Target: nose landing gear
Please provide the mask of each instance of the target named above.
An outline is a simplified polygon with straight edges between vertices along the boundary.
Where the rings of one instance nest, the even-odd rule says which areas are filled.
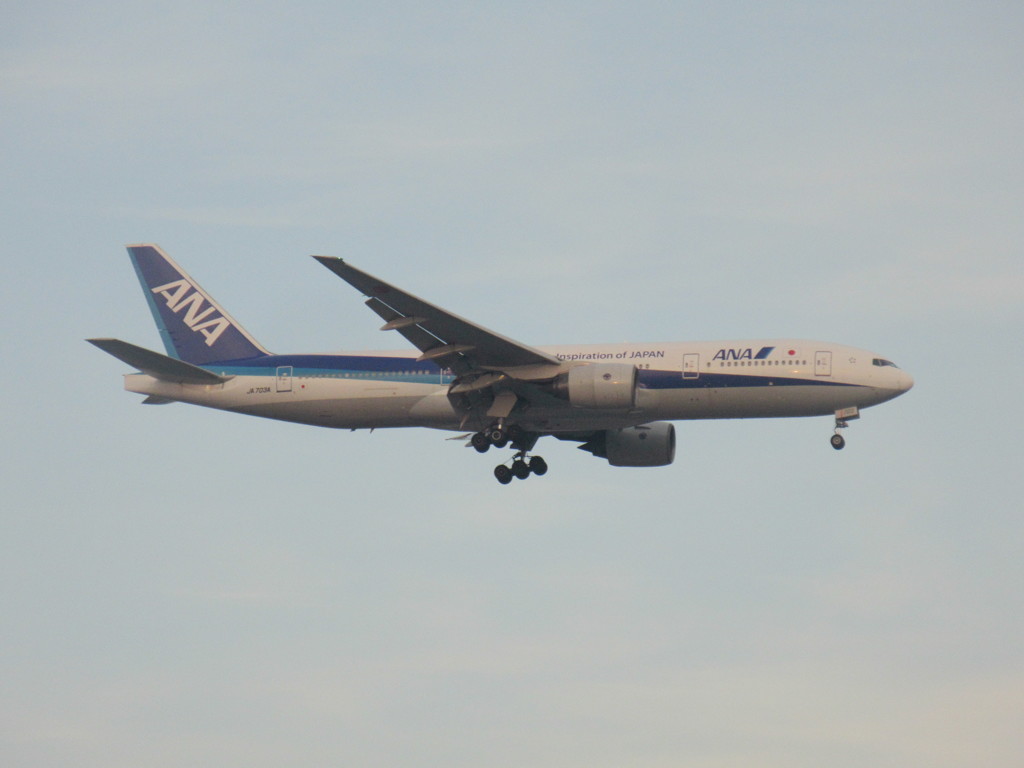
[[[831,446],[836,450],[840,450],[844,448],[846,443],[844,437],[840,434],[839,430],[847,428],[849,426],[848,422],[859,418],[859,411],[857,407],[851,407],[835,411],[835,428],[834,433],[830,439]]]

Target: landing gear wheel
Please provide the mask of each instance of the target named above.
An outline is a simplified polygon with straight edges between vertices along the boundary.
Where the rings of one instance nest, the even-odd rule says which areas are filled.
[[[483,432],[478,432],[473,435],[471,439],[471,443],[478,453],[485,453],[490,448],[491,443],[487,436]]]
[[[486,437],[495,447],[502,448],[508,444],[509,437],[508,432],[503,426],[495,426],[488,429],[486,433]]]
[[[849,426],[849,421],[860,418],[858,407],[851,407],[840,409],[835,412],[835,430],[833,435],[830,439],[830,443],[835,450],[840,450],[844,448],[845,442],[839,431],[845,429]]]
[[[512,463],[511,472],[516,478],[523,480],[529,477],[531,471],[526,462],[521,459],[517,459]]]
[[[494,476],[502,485],[506,485],[510,483],[513,478],[513,474],[511,469],[504,465],[498,465],[494,470]]]
[[[532,473],[538,476],[542,476],[549,470],[545,460],[539,456],[534,456],[529,461],[528,467]]]

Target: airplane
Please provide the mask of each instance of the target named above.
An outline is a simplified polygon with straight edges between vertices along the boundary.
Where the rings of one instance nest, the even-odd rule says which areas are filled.
[[[533,347],[501,335],[414,296],[333,256],[312,257],[366,296],[365,304],[385,322],[380,330],[397,332],[415,348],[407,351],[324,354],[274,354],[265,349],[156,244],[126,246],[165,348],[166,355],[115,338],[92,338],[87,341],[139,371],[125,375],[125,390],[145,395],[144,404],[185,403],[295,423],[353,430],[395,427],[422,427],[466,433],[460,438],[480,453],[511,446],[512,456],[493,470],[500,484],[547,473],[547,462],[532,451],[541,436],[568,441],[617,467],[654,467],[672,464],[677,444],[672,420],[835,416],[831,447],[842,450],[846,442],[840,432],[865,408],[893,399],[913,387],[913,378],[887,359],[865,350],[832,343],[787,339],[764,339],[710,342],[581,344]]]

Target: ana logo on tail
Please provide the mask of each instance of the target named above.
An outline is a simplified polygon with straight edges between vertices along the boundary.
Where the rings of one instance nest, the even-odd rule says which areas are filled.
[[[229,321],[220,315],[207,319],[211,314],[216,312],[216,308],[211,304],[204,308],[205,298],[185,279],[181,279],[151,289],[153,293],[161,295],[165,300],[168,308],[177,315],[182,309],[186,310],[182,320],[191,330],[201,333],[205,338],[206,345],[212,347],[220,336],[230,325]]]

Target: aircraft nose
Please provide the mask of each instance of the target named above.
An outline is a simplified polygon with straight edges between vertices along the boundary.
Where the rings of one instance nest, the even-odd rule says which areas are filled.
[[[904,371],[900,370],[897,385],[901,392],[905,392],[911,389],[914,384],[914,380],[911,375]]]

